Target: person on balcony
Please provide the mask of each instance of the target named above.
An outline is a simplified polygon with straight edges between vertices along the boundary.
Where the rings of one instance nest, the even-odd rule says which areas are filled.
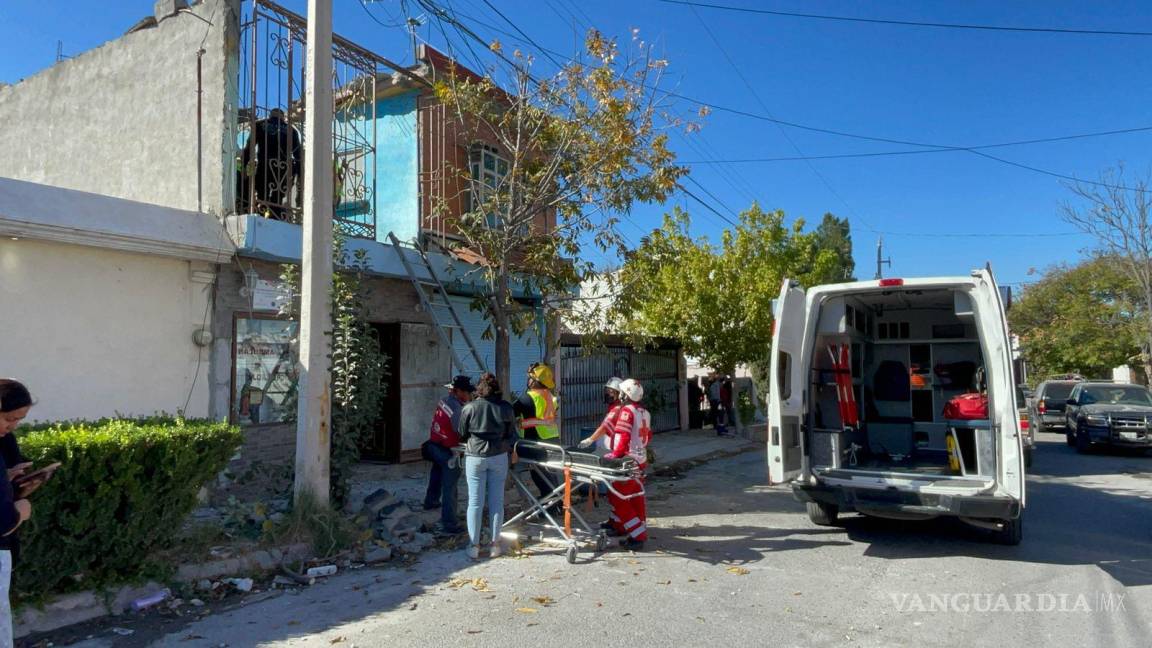
[[[255,211],[277,220],[287,220],[292,187],[298,185],[302,161],[301,141],[299,132],[286,121],[284,112],[277,107],[269,112],[268,117],[254,124],[242,157],[244,173],[252,179],[256,202]]]

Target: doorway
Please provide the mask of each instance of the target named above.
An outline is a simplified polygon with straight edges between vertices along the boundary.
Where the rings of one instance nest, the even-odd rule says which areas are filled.
[[[363,440],[361,448],[361,456],[363,460],[394,462],[399,461],[401,449],[401,412],[399,359],[400,355],[400,323],[372,323],[372,327],[377,336],[381,352],[387,356],[385,384],[386,395],[381,402],[381,409],[374,428],[369,438]]]

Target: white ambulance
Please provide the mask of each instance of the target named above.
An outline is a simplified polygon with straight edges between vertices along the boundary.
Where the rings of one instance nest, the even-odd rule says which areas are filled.
[[[786,279],[776,302],[769,398],[768,462],[770,483],[789,483],[815,524],[834,525],[843,511],[899,519],[923,519],[950,515],[991,531],[999,543],[1019,544],[1025,500],[1023,452],[1005,304],[990,269],[972,271],[971,276],[880,280],[818,286],[807,290]]]

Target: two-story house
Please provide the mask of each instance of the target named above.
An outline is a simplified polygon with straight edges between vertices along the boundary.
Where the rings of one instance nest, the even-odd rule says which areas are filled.
[[[19,332],[24,346],[0,359],[3,371],[53,389],[40,397],[45,404],[71,393],[85,393],[84,407],[36,408],[55,417],[92,417],[182,410],[192,415],[232,419],[246,428],[245,460],[290,461],[294,448],[291,402],[295,381],[295,322],[279,317],[282,266],[301,260],[300,161],[311,152],[304,136],[303,67],[306,31],[305,19],[268,1],[204,0],[190,6],[174,0],[156,3],[156,11],[119,38],[0,91],[0,165],[0,207],[4,207],[4,182],[44,195],[67,190],[93,216],[56,223],[71,230],[68,241],[56,236],[59,249],[20,253],[20,260],[57,279],[44,285],[69,296],[29,295],[38,316],[72,322],[77,344],[61,345],[55,328],[24,321],[0,308],[0,324]],[[497,147],[461,138],[433,97],[428,83],[449,64],[445,56],[425,47],[416,66],[404,68],[338,36],[333,41],[335,108],[333,128],[334,217],[350,251],[362,250],[369,269],[369,316],[391,361],[388,391],[376,437],[365,450],[370,457],[397,460],[418,456],[436,402],[453,373],[493,367],[493,343],[483,335],[488,322],[469,306],[486,288],[470,278],[468,262],[446,252],[461,205],[442,210],[445,196],[467,201],[449,185],[447,168],[472,163],[476,173],[500,173],[505,163]],[[154,247],[166,247],[165,270],[185,268],[183,275],[164,284],[147,247],[115,251],[137,262],[129,269],[106,249],[89,262],[95,277],[64,281],[65,259],[76,250],[94,250],[105,219],[132,233],[151,218]],[[543,312],[539,326],[512,341],[512,391],[519,389],[528,364],[548,356]],[[106,296],[116,309],[69,312],[67,296],[98,304]],[[516,298],[539,310],[540,299],[516,283]],[[4,273],[2,293],[27,292]],[[49,240],[25,226],[25,235],[42,246]],[[0,246],[0,265],[16,242]],[[6,232],[6,213],[0,209],[0,233]],[[117,284],[98,277],[121,276]],[[134,213],[130,223],[116,214]]]

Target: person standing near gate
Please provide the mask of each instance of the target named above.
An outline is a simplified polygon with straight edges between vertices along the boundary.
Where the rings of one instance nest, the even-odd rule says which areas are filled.
[[[424,505],[425,510],[441,508],[440,533],[454,535],[463,531],[457,519],[457,487],[461,471],[459,459],[454,450],[460,444],[459,421],[463,405],[470,401],[475,390],[468,375],[458,375],[445,387],[449,389],[448,395],[438,403],[431,426],[429,439],[421,446],[423,458],[432,463]]]
[[[646,449],[651,437],[651,415],[640,403],[644,395],[643,387],[637,380],[629,379],[620,383],[621,404],[617,414],[611,442],[611,451],[604,457],[610,459],[632,458],[637,464],[637,475],[632,479],[617,483],[614,487],[616,492],[608,494],[612,509],[612,526],[617,534],[625,536],[620,543],[621,547],[637,551],[643,550],[647,538],[646,513],[646,503],[643,474],[648,465]]]
[[[527,389],[513,404],[514,413],[521,419],[521,435],[524,439],[557,445],[561,443],[557,400],[551,390],[555,388],[554,376],[550,367],[543,363],[534,363],[529,368],[527,378]],[[529,473],[542,498],[552,492],[556,486],[548,476],[539,470],[533,470]]]

